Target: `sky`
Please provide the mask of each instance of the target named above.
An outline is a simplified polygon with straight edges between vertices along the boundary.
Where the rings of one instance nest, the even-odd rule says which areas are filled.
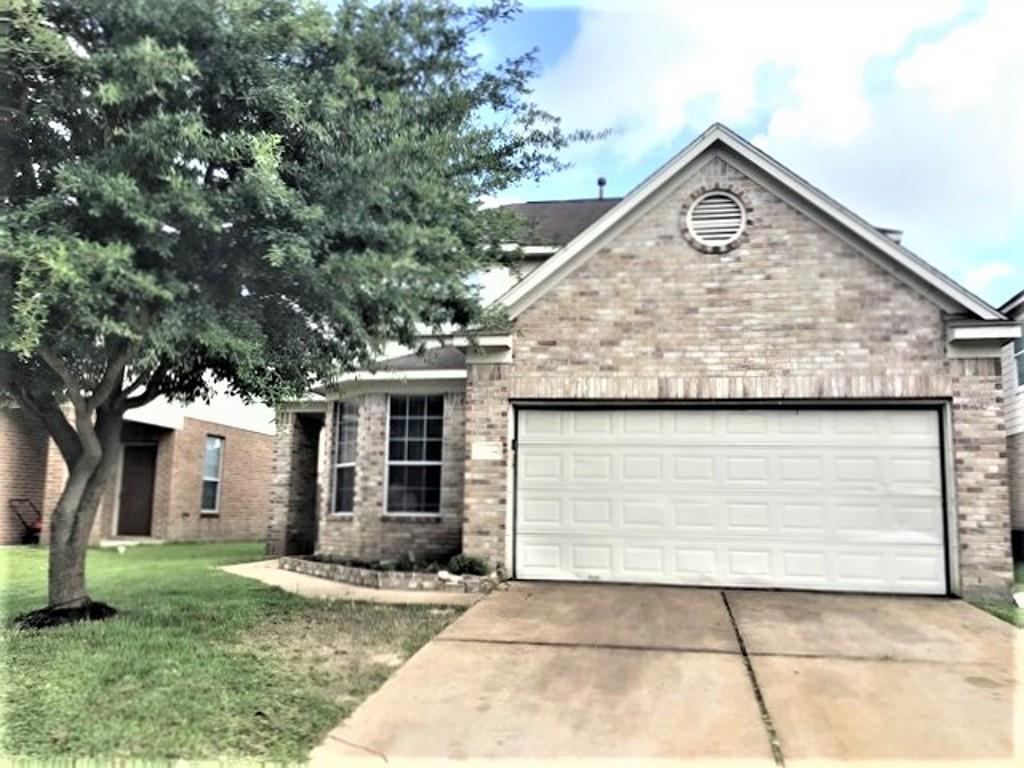
[[[525,0],[523,13],[473,43],[487,65],[536,47],[539,64],[533,95],[540,106],[562,118],[564,127],[611,131],[608,138],[570,148],[563,156],[573,167],[541,180],[506,191],[508,200],[596,197],[596,178],[606,176],[608,196],[622,196],[715,121],[722,122],[874,225],[905,230],[903,244],[991,303],[998,305],[1024,287],[1024,4],[1024,0],[762,0]]]

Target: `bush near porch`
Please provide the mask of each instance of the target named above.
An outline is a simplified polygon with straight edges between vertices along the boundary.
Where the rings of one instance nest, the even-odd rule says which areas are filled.
[[[263,545],[253,543],[144,546],[89,552],[88,575],[93,597],[110,603],[122,612],[112,620],[41,631],[17,631],[11,625],[11,617],[45,604],[46,550],[34,547],[0,547],[0,600],[3,691],[0,754],[8,757],[179,758],[302,760],[325,733],[369,695],[407,658],[454,618],[460,609],[309,600],[220,571],[217,566],[260,559]]]

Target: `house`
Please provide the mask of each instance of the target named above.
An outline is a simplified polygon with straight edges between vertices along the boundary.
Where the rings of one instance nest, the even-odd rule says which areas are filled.
[[[1000,353],[1021,334],[1020,325],[901,246],[897,232],[875,228],[728,129],[715,124],[621,200],[591,200],[525,204],[513,209],[525,219],[523,277],[498,298],[510,325],[432,339],[435,347],[326,384],[321,399],[283,408],[276,440],[269,550],[363,559],[438,559],[458,550],[481,557],[513,578],[928,594],[1007,595],[1011,579],[1010,524]]]
[[[1024,339],[1017,338],[1004,347],[1002,362],[1004,396],[1005,400],[1012,527],[1012,542],[1016,560],[1024,560]],[[1024,320],[1024,289],[1010,299],[999,308],[1002,313],[1019,322]]]
[[[90,536],[93,543],[114,538],[165,540],[256,540],[264,537],[269,510],[271,461],[273,448],[274,413],[265,406],[243,404],[238,399],[219,394],[210,401],[181,405],[159,400],[126,413],[115,483],[102,502]],[[24,521],[43,518],[42,536],[47,534],[46,523],[66,482],[67,470],[56,446],[36,419],[18,407],[0,408],[0,543],[19,543],[25,531]]]

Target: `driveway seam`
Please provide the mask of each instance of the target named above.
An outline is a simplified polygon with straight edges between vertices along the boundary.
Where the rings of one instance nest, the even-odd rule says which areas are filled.
[[[779,766],[785,766],[785,760],[779,737],[756,676],[752,661],[725,592],[721,590],[720,594],[735,635],[747,672],[768,738],[774,761]]]
[[[561,641],[553,641],[483,638],[453,637],[436,637],[433,642],[494,644],[495,645],[572,648],[600,649],[648,652],[679,653],[704,653],[735,656],[740,654],[736,651],[731,650],[674,646],[647,646],[607,643],[576,643]]]

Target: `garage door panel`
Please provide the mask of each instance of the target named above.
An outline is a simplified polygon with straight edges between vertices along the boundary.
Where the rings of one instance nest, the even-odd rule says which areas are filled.
[[[744,411],[609,410],[605,411],[523,411],[519,417],[515,543],[516,574],[521,578],[536,578],[941,593],[945,591],[945,552],[938,420],[935,411],[836,411],[804,409]]]

